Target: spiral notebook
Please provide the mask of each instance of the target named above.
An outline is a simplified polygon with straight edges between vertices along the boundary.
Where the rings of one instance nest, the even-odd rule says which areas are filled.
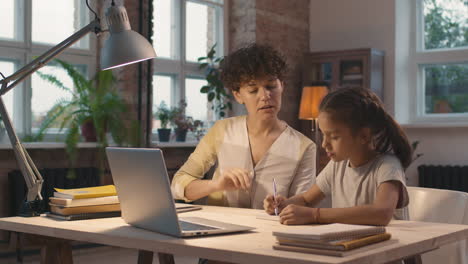
[[[273,235],[278,237],[295,239],[318,240],[328,241],[335,240],[353,239],[368,236],[385,233],[385,226],[379,226],[357,225],[334,223],[336,224],[331,224],[315,226],[310,226],[299,229],[296,229],[288,231],[273,231]]]

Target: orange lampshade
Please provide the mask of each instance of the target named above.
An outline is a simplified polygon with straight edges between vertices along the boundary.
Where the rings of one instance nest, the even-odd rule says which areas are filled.
[[[307,86],[303,88],[301,99],[299,114],[299,119],[311,120],[317,118],[319,113],[319,105],[324,96],[329,92],[326,86]]]

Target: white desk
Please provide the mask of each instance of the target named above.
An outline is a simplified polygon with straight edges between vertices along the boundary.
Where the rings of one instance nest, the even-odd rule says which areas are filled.
[[[44,217],[25,218],[19,217],[0,218],[0,229],[33,234],[69,240],[83,241],[140,250],[141,264],[146,252],[153,252],[166,253],[161,256],[171,256],[166,254],[194,256],[216,260],[238,263],[292,263],[296,264],[309,263],[383,263],[426,252],[448,243],[468,238],[468,226],[404,221],[394,221],[386,229],[393,235],[391,240],[358,249],[352,255],[345,257],[334,257],[274,250],[272,249],[275,239],[272,235],[272,230],[298,229],[302,226],[285,226],[272,221],[256,219],[259,210],[204,206],[203,210],[184,213],[180,216],[196,216],[238,224],[253,226],[257,228],[251,232],[198,238],[180,239],[133,227],[128,225],[120,218],[112,218],[77,221],[59,221]],[[65,258],[71,258],[69,253],[65,247]]]

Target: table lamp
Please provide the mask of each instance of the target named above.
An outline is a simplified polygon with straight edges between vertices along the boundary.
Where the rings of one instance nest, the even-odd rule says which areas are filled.
[[[312,132],[316,132],[316,124],[315,120],[318,116],[319,112],[319,107],[320,103],[323,98],[328,92],[327,86],[323,85],[315,85],[311,86],[307,86],[303,87],[300,105],[299,114],[299,119],[306,120],[312,120]]]
[[[43,210],[43,200],[41,193],[43,179],[29,155],[16,134],[13,127],[2,98],[3,95],[29,76],[45,65],[51,60],[87,34],[93,32],[97,35],[106,31],[110,31],[110,36],[106,41],[101,51],[101,70],[106,70],[150,59],[155,58],[156,54],[151,44],[141,35],[131,29],[126,9],[122,6],[116,6],[113,0],[111,5],[106,12],[106,18],[109,30],[101,30],[100,20],[97,14],[91,8],[86,0],[86,4],[91,11],[95,15],[95,19],[89,24],[29,63],[11,75],[7,77],[0,73],[2,79],[0,81],[0,115],[2,116],[5,127],[21,172],[25,180],[28,191],[19,213],[22,216],[38,216]]]

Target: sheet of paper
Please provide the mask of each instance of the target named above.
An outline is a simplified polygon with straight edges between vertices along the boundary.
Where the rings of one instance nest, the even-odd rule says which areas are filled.
[[[262,212],[258,214],[257,213],[256,218],[259,219],[274,221],[278,221],[280,220],[279,216],[274,215],[270,215],[265,212]]]

